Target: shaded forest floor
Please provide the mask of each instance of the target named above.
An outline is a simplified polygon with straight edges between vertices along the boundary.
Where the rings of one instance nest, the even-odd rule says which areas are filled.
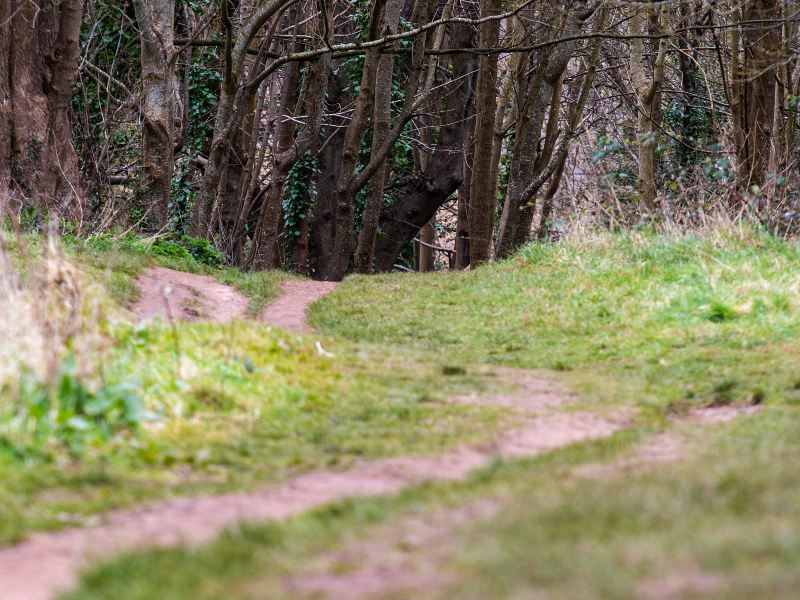
[[[797,293],[800,253],[794,246],[744,229],[677,238],[650,234],[599,236],[529,247],[512,260],[467,273],[354,277],[311,307],[311,321],[323,335],[294,335],[248,322],[223,325],[192,323],[178,325],[184,371],[175,376],[174,329],[164,325],[131,326],[145,341],[117,335],[120,365],[136,372],[147,398],[183,408],[144,436],[155,459],[149,462],[126,446],[64,469],[3,460],[5,494],[16,503],[5,539],[91,517],[103,511],[161,497],[248,489],[322,467],[345,472],[360,460],[394,456],[434,456],[456,446],[478,447],[521,422],[507,366],[549,370],[567,401],[554,410],[568,420],[584,413],[622,423],[604,436],[522,459],[489,451],[497,459],[462,481],[418,483],[392,497],[346,499],[279,523],[248,524],[200,547],[153,550],[125,556],[91,571],[70,598],[477,597],[790,597],[798,584],[800,479],[794,467],[800,454]],[[129,303],[136,297],[129,285],[149,261],[80,251],[78,262],[104,274],[115,303]],[[278,294],[281,278],[214,272],[252,297],[250,314],[257,314]],[[195,390],[205,387],[206,406],[188,413],[182,403],[200,402]],[[447,398],[504,398],[488,405]],[[52,518],[59,508],[76,517]],[[167,448],[178,459],[162,460]]]

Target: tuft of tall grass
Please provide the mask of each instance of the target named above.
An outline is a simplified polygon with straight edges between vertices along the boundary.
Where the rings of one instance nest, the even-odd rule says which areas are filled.
[[[104,439],[119,429],[134,425],[142,411],[140,402],[128,388],[106,386],[103,380],[103,361],[112,344],[108,320],[101,301],[102,292],[84,280],[79,269],[65,257],[58,239],[51,235],[46,240],[40,255],[27,252],[24,244],[18,239],[14,256],[0,242],[0,442],[12,447],[48,446],[61,442],[76,451],[97,436]]]

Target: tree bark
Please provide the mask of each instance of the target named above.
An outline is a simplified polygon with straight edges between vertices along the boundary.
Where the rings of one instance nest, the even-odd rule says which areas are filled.
[[[498,62],[498,54],[482,54],[479,59],[476,99],[475,143],[470,194],[470,204],[468,212],[471,266],[478,265],[490,259],[491,243],[494,226],[496,202],[494,186],[492,184],[492,147],[494,135]],[[491,19],[480,24],[479,47],[496,47],[499,42],[500,22],[496,19]],[[495,16],[500,13],[502,2],[498,0],[481,0],[480,18]]]
[[[439,130],[437,144],[427,167],[419,176],[395,188],[396,203],[383,207],[379,224],[382,234],[376,241],[374,263],[376,272],[390,271],[403,249],[431,219],[442,205],[464,183],[464,154],[468,120],[473,111],[473,94],[477,61],[473,53],[453,58],[451,82],[445,94],[445,103],[440,110],[442,125]],[[452,47],[461,48],[475,47],[475,35],[472,27],[460,24],[453,26]]]
[[[633,38],[630,42],[630,69],[631,79],[637,99],[638,166],[640,195],[645,208],[650,212],[654,211],[658,192],[656,182],[656,159],[655,150],[658,144],[657,137],[657,112],[660,99],[659,92],[664,74],[664,66],[668,42],[665,38],[659,42],[657,55],[652,62],[652,78],[648,81],[645,67],[647,59],[644,54],[644,44],[641,38]],[[633,6],[630,18],[630,34],[642,35],[645,15],[641,7]],[[661,7],[663,27],[667,25],[668,5]],[[653,18],[646,21],[652,25]],[[648,11],[657,10],[651,6]],[[657,33],[651,29],[648,33]]]
[[[384,161],[378,169],[369,184],[367,203],[362,213],[360,230],[355,254],[355,270],[360,273],[372,273],[374,246],[383,199],[387,169],[387,161]],[[374,105],[372,154],[377,154],[383,144],[388,141],[391,129],[391,109],[394,57],[393,52],[380,55],[377,68]],[[383,36],[397,32],[400,14],[400,0],[386,0]]]
[[[83,0],[64,0],[57,4],[41,0],[4,0],[0,14],[0,98],[0,197],[14,200],[17,208],[26,203],[43,212],[56,211],[78,220],[82,219],[84,195],[72,135],[69,113],[74,85],[77,79],[80,29],[83,12]]]
[[[174,171],[175,121],[175,100],[177,88],[172,61],[174,45],[175,0],[132,0],[140,32],[143,91],[143,105],[141,198],[152,216],[151,221],[156,230],[165,228],[169,221],[169,203],[172,178]]]
[[[564,75],[577,46],[577,40],[571,40],[536,53],[535,68],[526,61],[522,63],[517,80],[518,105],[515,140],[509,175],[508,187],[501,217],[496,248],[496,256],[504,259],[529,240],[535,209],[535,198],[546,178],[535,189],[531,189],[531,182],[541,179],[541,175],[547,172],[559,133],[562,88]],[[552,33],[551,38],[575,36],[594,13],[594,7],[587,7],[587,0],[581,0],[571,5],[569,13],[562,12],[558,19],[559,27]],[[546,118],[547,125],[542,145],[542,132]]]
[[[353,247],[355,216],[353,179],[358,163],[361,140],[369,122],[375,98],[375,85],[380,56],[377,49],[366,50],[360,84],[360,90],[356,100],[353,115],[345,131],[341,168],[336,188],[336,230],[328,275],[331,280],[341,280],[349,268]],[[367,38],[368,42],[379,38],[386,0],[376,0],[373,5]]]
[[[746,187],[763,186],[765,182],[771,155],[776,93],[776,71],[781,59],[781,44],[780,23],[769,22],[780,18],[780,0],[747,0],[744,5],[744,21],[756,21],[756,23],[746,25],[744,32],[744,64],[743,73],[744,85],[743,96],[744,110],[742,116],[744,120],[744,159],[739,166],[739,179]]]

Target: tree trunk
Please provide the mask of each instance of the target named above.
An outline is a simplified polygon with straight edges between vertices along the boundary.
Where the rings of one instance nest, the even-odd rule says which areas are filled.
[[[775,109],[776,87],[776,72],[781,59],[781,23],[769,22],[780,18],[780,0],[747,0],[744,5],[744,21],[756,21],[756,23],[746,25],[744,32],[744,89],[743,93],[744,113],[745,160],[739,166],[739,178],[747,187],[764,185],[770,160]]]
[[[12,165],[12,143],[13,111],[11,81],[11,68],[10,61],[12,36],[11,32],[12,2],[4,1],[0,3],[0,215],[4,215],[6,211],[10,209]]]
[[[336,231],[327,278],[337,281],[342,279],[348,270],[353,249],[353,239],[355,223],[355,216],[353,179],[358,163],[361,140],[369,122],[375,98],[375,87],[380,55],[377,49],[366,50],[361,77],[359,93],[356,100],[353,114],[344,134],[344,142],[341,169],[336,188]],[[367,40],[378,40],[386,0],[377,0],[373,5]]]
[[[444,96],[445,103],[440,110],[442,125],[440,129],[436,147],[425,170],[419,176],[395,188],[396,203],[383,207],[379,225],[383,235],[376,240],[374,264],[376,271],[390,271],[403,249],[433,217],[441,206],[461,186],[464,179],[464,151],[468,120],[473,111],[474,75],[477,61],[474,54],[467,54],[453,58],[451,82]],[[455,25],[451,41],[452,47],[463,48],[474,47],[475,37],[472,27],[464,25]]]
[[[471,265],[477,265],[489,260],[496,208],[495,188],[492,184],[492,148],[494,133],[496,106],[496,95],[498,55],[494,54],[481,54],[479,60],[476,99],[475,145],[472,170],[469,213],[468,211]],[[493,18],[480,24],[479,47],[495,47],[499,44],[500,21]],[[502,2],[498,0],[481,0],[480,18],[490,17],[500,13]]]
[[[174,171],[175,121],[175,101],[177,86],[172,63],[174,32],[175,0],[133,0],[141,41],[141,61],[143,88],[142,168],[141,187],[141,197],[151,216],[151,221],[155,229],[163,229],[168,225],[171,182]]]
[[[658,45],[658,52],[652,63],[652,78],[648,82],[645,67],[644,44],[641,38],[632,38],[630,42],[630,67],[631,79],[637,99],[638,168],[639,172],[639,185],[642,202],[647,210],[653,212],[657,196],[656,171],[657,123],[658,104],[660,99],[659,92],[664,73],[664,65],[668,43],[668,39],[662,39]],[[645,22],[643,8],[634,6],[630,18],[630,34],[635,35],[642,35]],[[668,5],[661,7],[663,27],[667,25]],[[649,33],[657,33],[652,26],[654,19],[647,19],[651,25]],[[649,11],[656,10],[650,6]]]
[[[388,161],[384,161],[378,169],[369,184],[367,203],[362,213],[360,230],[355,255],[355,270],[360,273],[372,273],[374,247],[384,192]],[[391,109],[394,57],[393,53],[381,54],[378,60],[374,105],[372,154],[377,154],[382,145],[388,141],[391,128]],[[400,0],[387,0],[385,8],[384,28],[381,36],[397,33],[400,14]]]
[[[0,169],[0,198],[14,199],[17,207],[27,203],[44,212],[54,210],[73,218],[82,219],[83,193],[77,159],[73,144],[69,114],[73,88],[77,79],[80,29],[83,12],[83,0],[64,0],[58,4],[40,0],[5,0],[0,11]]]
[[[433,271],[435,266],[434,253],[431,247],[434,243],[435,239],[435,217],[422,227],[419,233],[420,242],[418,245],[418,272],[429,272]]]
[[[515,141],[509,173],[508,189],[501,217],[496,249],[497,258],[504,258],[509,256],[529,239],[535,212],[535,198],[547,178],[542,179],[542,175],[553,169],[550,163],[560,131],[559,125],[563,79],[578,42],[573,40],[538,52],[522,65],[517,80],[518,105]],[[587,0],[582,0],[572,5],[569,13],[562,12],[558,20],[558,27],[552,32],[551,37],[573,36],[581,30],[587,20],[594,14],[595,7],[587,8]],[[542,132],[546,118],[547,124],[542,145]],[[532,188],[531,183],[539,180],[540,184]]]

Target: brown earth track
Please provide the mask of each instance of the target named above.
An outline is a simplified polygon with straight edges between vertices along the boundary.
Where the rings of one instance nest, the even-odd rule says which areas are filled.
[[[462,397],[453,400],[513,407],[518,418],[514,428],[500,433],[492,443],[481,446],[462,446],[436,457],[398,457],[359,463],[344,471],[319,471],[296,476],[283,483],[253,492],[168,500],[129,510],[109,512],[96,526],[32,534],[26,541],[0,549],[0,575],[3,597],[16,600],[46,600],[76,585],[79,571],[124,551],[181,544],[195,544],[210,540],[224,530],[242,523],[283,519],[350,496],[372,496],[393,494],[406,486],[429,480],[456,481],[496,460],[530,457],[578,442],[608,436],[625,425],[625,416],[602,417],[591,413],[563,413],[556,410],[570,399],[553,380],[538,373],[500,368],[499,373],[503,380],[517,383],[519,395],[499,394],[490,398]],[[171,310],[190,298],[202,311],[173,313],[174,318],[228,320],[243,315],[247,303],[239,300],[236,292],[210,278],[158,269],[152,269],[142,276],[142,296],[132,310],[139,319],[159,314],[159,303],[165,308],[165,295]],[[313,282],[290,282],[284,285],[282,297],[265,310],[263,317],[270,322],[299,332],[307,330],[304,314],[310,303],[334,289],[335,285]]]
[[[137,282],[140,292],[139,299],[130,307],[137,321],[158,317],[163,319],[188,320],[192,321],[207,320],[226,322],[240,318],[244,318],[249,301],[241,294],[231,287],[223,284],[209,276],[187,273],[161,267],[154,267],[146,270],[139,278]]]
[[[472,471],[488,465],[498,458],[510,459],[533,456],[574,443],[610,435],[625,425],[624,419],[608,419],[589,413],[554,413],[547,408],[553,405],[545,399],[535,413],[536,403],[521,401],[525,412],[514,429],[501,433],[492,443],[480,447],[463,446],[436,457],[399,457],[360,463],[345,471],[320,471],[297,476],[279,485],[253,492],[169,500],[130,510],[109,512],[99,526],[33,534],[21,543],[0,550],[0,577],[6,597],[16,600],[45,600],[76,585],[78,571],[124,551],[181,544],[195,544],[210,540],[225,529],[241,523],[283,519],[350,496],[375,496],[392,494],[407,486],[429,480],[455,481],[463,479]],[[521,378],[521,399],[531,392],[531,396],[541,398],[541,381],[531,390],[524,385],[531,382],[527,374]]]
[[[310,280],[291,280],[283,283],[281,287],[282,294],[272,303],[265,308],[261,315],[261,320],[296,333],[307,333],[311,330],[306,318],[307,309],[317,300],[334,290],[339,285],[335,282],[325,282]]]

